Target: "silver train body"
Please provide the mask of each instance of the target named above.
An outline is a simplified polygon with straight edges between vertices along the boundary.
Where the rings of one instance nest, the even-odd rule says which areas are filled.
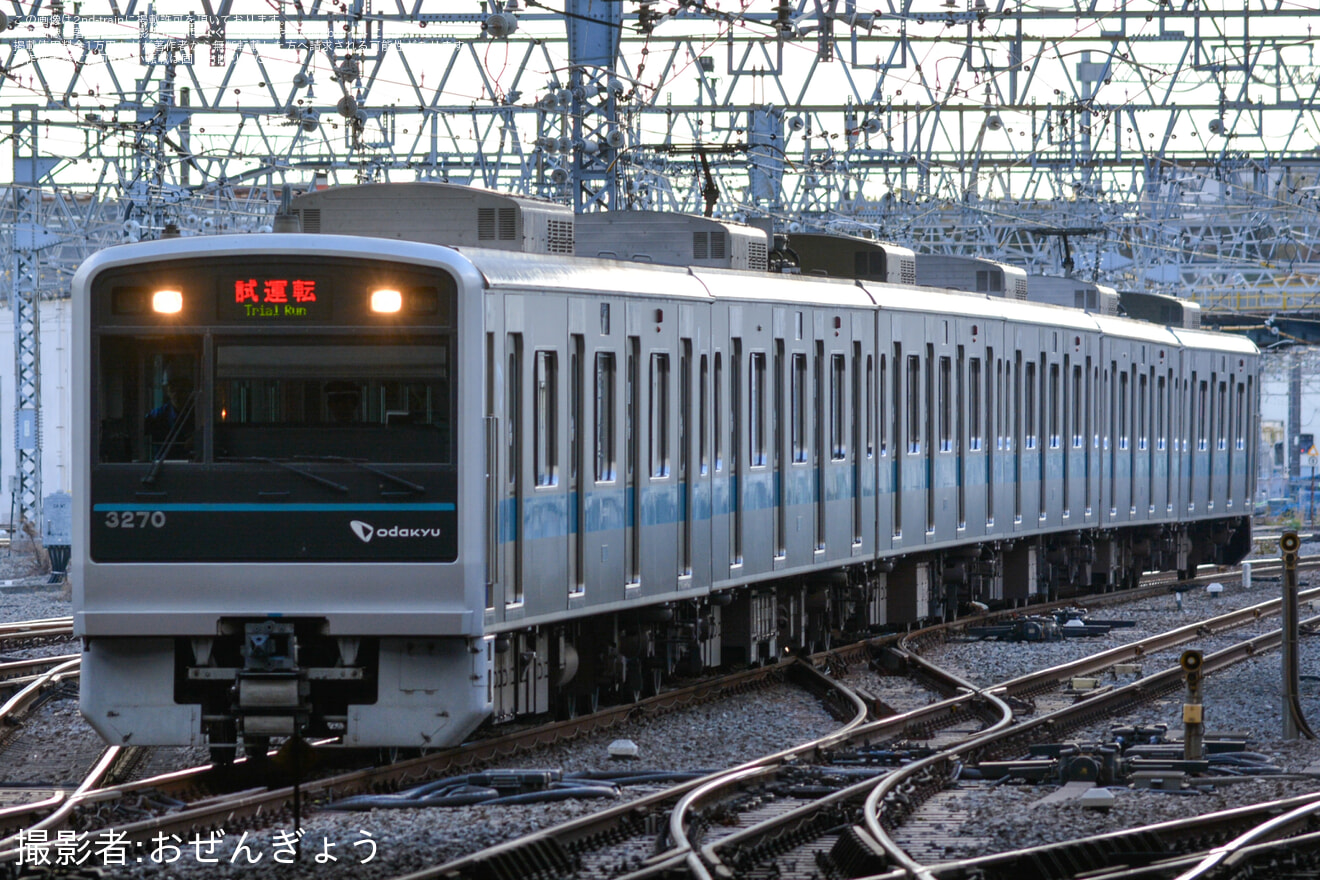
[[[487,717],[585,709],[600,699],[631,699],[675,675],[718,664],[762,662],[859,633],[955,613],[972,601],[1015,604],[1073,585],[1102,588],[1132,584],[1143,570],[1183,570],[1240,557],[1248,546],[1257,438],[1257,351],[1247,340],[987,296],[878,282],[641,265],[360,237],[293,234],[182,239],[113,248],[91,257],[74,280],[76,413],[75,628],[84,641],[82,712],[112,743],[177,745],[303,732],[340,734],[349,746],[436,746],[460,741]],[[185,447],[151,442],[138,414],[164,401],[165,371],[193,371],[194,418]],[[315,309],[265,315],[261,291],[286,293],[316,291]],[[355,424],[341,427],[317,394],[344,395],[356,385]],[[377,289],[401,291],[402,310],[378,315],[365,304]],[[179,292],[182,311],[157,315],[150,304],[157,288]]]

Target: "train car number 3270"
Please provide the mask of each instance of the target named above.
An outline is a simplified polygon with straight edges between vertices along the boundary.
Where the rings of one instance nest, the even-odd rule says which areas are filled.
[[[131,529],[154,528],[162,528],[166,523],[166,514],[161,511],[113,511],[105,513],[105,526],[109,528]]]

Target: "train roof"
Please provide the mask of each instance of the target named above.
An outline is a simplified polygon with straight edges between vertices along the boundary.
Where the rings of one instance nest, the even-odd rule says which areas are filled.
[[[491,289],[535,287],[559,291],[602,290],[619,290],[640,295],[709,298],[710,293],[688,268],[588,258],[575,258],[469,248],[455,248],[471,261]],[[736,273],[745,278],[749,273]]]

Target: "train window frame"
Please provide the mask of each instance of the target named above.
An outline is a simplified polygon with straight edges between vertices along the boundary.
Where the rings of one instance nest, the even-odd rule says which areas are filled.
[[[559,484],[558,445],[559,400],[558,377],[558,351],[550,349],[536,349],[534,353],[533,396],[534,486],[541,489],[552,488]]]
[[[864,385],[865,403],[865,435],[864,439],[865,455],[868,460],[874,458],[876,450],[875,417],[875,383],[876,377],[874,367],[875,359],[873,354],[867,353],[865,357],[865,381]],[[883,396],[883,383],[881,383],[879,395]]]
[[[1130,380],[1128,370],[1124,369],[1118,372],[1118,391],[1117,404],[1118,410],[1117,414],[1118,422],[1116,434],[1117,438],[1117,449],[1121,451],[1130,449],[1129,424],[1130,420],[1129,403],[1129,386]]]
[[[936,403],[938,414],[938,452],[950,454],[953,450],[953,422],[952,359],[946,355],[940,355],[938,362],[938,386]]]
[[[765,437],[765,389],[767,358],[766,352],[762,350],[749,352],[748,386],[748,446],[749,452],[748,465],[752,468],[762,468],[768,465]]]
[[[1138,375],[1137,404],[1137,448],[1141,451],[1147,451],[1149,447],[1148,427],[1149,421],[1149,408],[1150,402],[1148,376],[1143,372]]]
[[[830,354],[830,403],[831,407],[830,420],[831,437],[830,442],[830,456],[832,461],[842,461],[847,459],[848,441],[846,435],[846,425],[847,411],[845,399],[847,385],[846,376],[847,359],[845,354],[836,352]]]
[[[670,357],[668,351],[652,351],[650,359],[650,394],[649,471],[652,480],[665,480],[671,475],[671,467],[669,443],[670,397]]]
[[[793,352],[791,357],[790,402],[790,427],[791,461],[795,464],[805,463],[808,459],[808,446],[806,432],[805,393],[807,362],[806,354],[802,352]]]
[[[1048,400],[1048,443],[1050,449],[1055,450],[1061,448],[1062,437],[1060,421],[1061,411],[1061,382],[1060,365],[1056,363],[1049,363]]]
[[[1028,360],[1024,362],[1023,382],[1024,400],[1022,409],[1023,425],[1024,449],[1031,450],[1037,448],[1036,421],[1036,362]]]
[[[920,411],[921,387],[921,360],[918,354],[908,354],[906,362],[906,388],[907,454],[916,455],[921,453],[920,432],[921,428]]]
[[[982,373],[982,360],[978,357],[970,357],[968,363],[968,452],[980,452],[983,448]]]
[[[718,474],[723,472],[724,466],[723,408],[724,404],[723,381],[723,365],[722,350],[716,349],[713,353],[713,360],[712,371],[713,379],[711,404],[712,408],[713,454],[713,471]]]
[[[166,454],[172,464],[189,465],[203,462],[207,451],[204,447],[210,413],[205,405],[202,366],[205,339],[201,333],[177,333],[167,336],[99,334],[95,338],[94,360],[98,382],[93,392],[92,420],[98,437],[91,456],[94,465],[139,464],[150,462],[162,453],[169,431],[165,431],[160,440],[153,436],[152,419],[168,419],[171,424],[157,427],[170,428],[176,416],[165,414],[165,409],[187,411],[187,398],[176,403],[168,395],[166,377],[173,369],[186,373],[192,383],[193,419],[192,431],[185,442],[176,437]],[[110,379],[117,377],[118,393],[111,393]]]
[[[594,478],[596,483],[613,483],[618,477],[615,426],[617,375],[617,357],[614,351],[596,351],[595,356],[595,396],[594,415],[595,459]]]

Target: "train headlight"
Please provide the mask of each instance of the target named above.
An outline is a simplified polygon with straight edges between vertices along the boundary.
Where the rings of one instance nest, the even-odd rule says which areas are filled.
[[[163,314],[176,314],[182,311],[183,303],[183,297],[181,292],[177,290],[158,290],[153,293],[152,300],[153,311]]]
[[[400,291],[393,289],[379,289],[372,292],[370,300],[371,310],[378,313],[399,313],[402,308],[402,295]]]

